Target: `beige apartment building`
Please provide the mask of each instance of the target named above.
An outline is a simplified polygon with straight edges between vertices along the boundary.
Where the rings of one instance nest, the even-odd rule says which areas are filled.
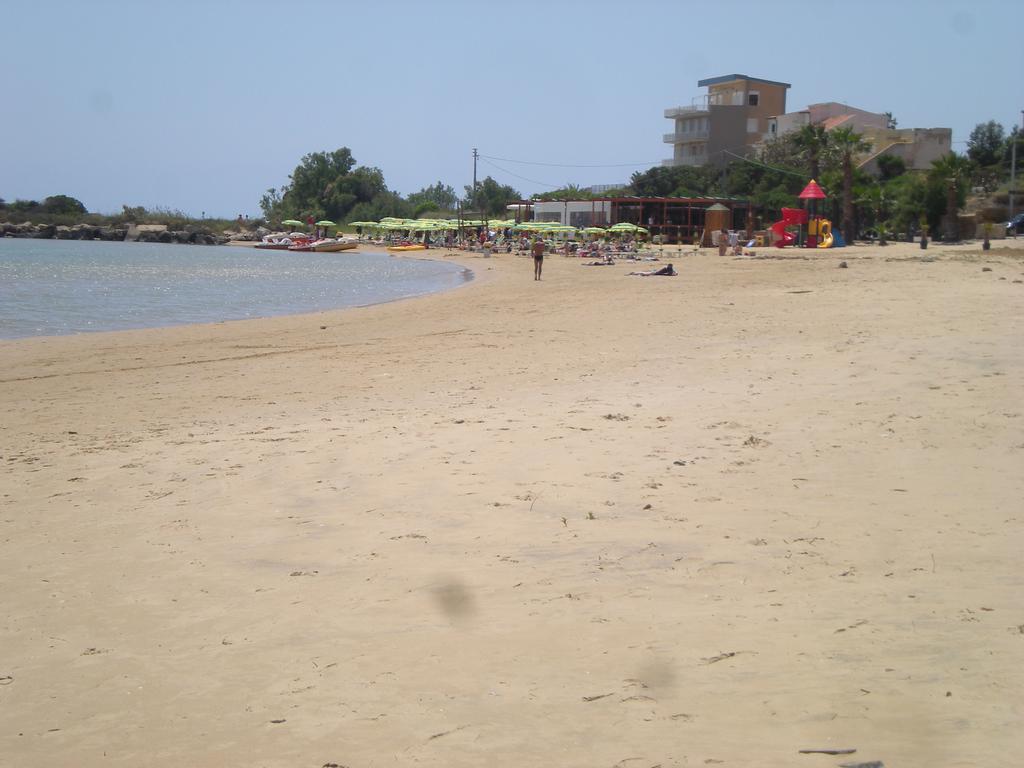
[[[666,166],[697,165],[728,163],[735,155],[744,156],[769,131],[769,118],[785,114],[786,94],[791,84],[736,74],[698,80],[698,87],[707,87],[707,93],[692,100],[690,105],[666,109],[663,116],[674,121],[674,132],[664,135],[663,141],[673,146],[673,157],[662,162]]]
[[[810,105],[804,110],[769,117],[768,128],[763,139],[768,141],[807,125],[821,125],[828,131],[849,127],[871,144],[872,149],[858,158],[858,167],[870,173],[878,173],[878,159],[884,155],[899,157],[910,170],[928,170],[933,162],[952,150],[952,130],[948,128],[889,128],[889,115],[869,111],[837,102],[825,102]]]

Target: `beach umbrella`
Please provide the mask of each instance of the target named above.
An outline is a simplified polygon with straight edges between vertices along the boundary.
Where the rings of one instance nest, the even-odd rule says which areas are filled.
[[[325,227],[333,227],[337,225],[334,222],[329,220],[323,220],[315,222],[316,226]]]
[[[282,225],[293,226],[303,226],[305,223],[294,219],[288,219],[288,220],[281,221]]]
[[[609,231],[614,232],[623,232],[648,234],[648,230],[631,223],[625,222],[621,222],[609,228]]]

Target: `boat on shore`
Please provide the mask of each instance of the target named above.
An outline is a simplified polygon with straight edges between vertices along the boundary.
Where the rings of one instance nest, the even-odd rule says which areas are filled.
[[[325,238],[324,239],[293,245],[287,249],[291,251],[314,252],[337,252],[354,249],[358,246],[358,241],[350,239]]]
[[[254,247],[258,249],[273,250],[289,250],[296,246],[308,245],[312,239],[307,235],[300,233],[277,233],[264,236],[260,242],[256,243]]]
[[[391,251],[402,252],[409,251],[426,250],[427,246],[420,244],[407,244],[409,245],[388,246],[387,250]]]

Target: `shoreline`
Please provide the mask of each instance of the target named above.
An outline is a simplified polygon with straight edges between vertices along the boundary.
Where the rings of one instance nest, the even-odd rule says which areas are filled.
[[[388,257],[456,264],[462,268],[460,283],[450,287],[359,304],[355,304],[312,311],[304,310],[292,313],[259,316],[166,325],[145,326],[134,328],[78,331],[61,334],[44,334],[28,336],[0,337],[0,344],[37,339],[87,336],[95,334],[126,333],[145,331],[155,331],[193,326],[215,325],[240,322],[254,322],[282,317],[295,317],[369,306],[407,300],[429,295],[461,289],[478,278],[475,272],[469,265],[448,258],[449,253],[431,256],[415,256],[399,253],[393,254],[381,249],[364,250],[363,254],[377,254]],[[241,243],[240,247],[252,247],[252,243]]]
[[[467,767],[489,761],[591,767],[642,757],[649,765],[791,763],[804,748],[856,748],[855,760],[993,766],[1014,748],[1020,646],[1019,553],[1024,537],[1016,507],[1024,492],[1019,384],[1024,376],[1024,272],[1024,248],[992,247],[856,246],[827,254],[769,251],[764,260],[666,254],[678,278],[628,277],[635,264],[582,268],[579,259],[549,257],[537,284],[529,258],[455,253],[450,260],[475,271],[470,290],[305,315],[3,342],[0,553],[6,590],[0,696],[9,713],[0,751],[23,764],[127,765],[157,761],[199,766],[412,763]]]

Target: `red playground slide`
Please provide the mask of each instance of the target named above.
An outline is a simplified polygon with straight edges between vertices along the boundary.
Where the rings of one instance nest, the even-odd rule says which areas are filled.
[[[786,231],[786,226],[799,226],[806,223],[808,219],[808,212],[804,209],[782,208],[782,220],[771,225],[769,229],[775,233],[778,237],[774,245],[779,248],[795,244],[796,239],[795,234]]]

